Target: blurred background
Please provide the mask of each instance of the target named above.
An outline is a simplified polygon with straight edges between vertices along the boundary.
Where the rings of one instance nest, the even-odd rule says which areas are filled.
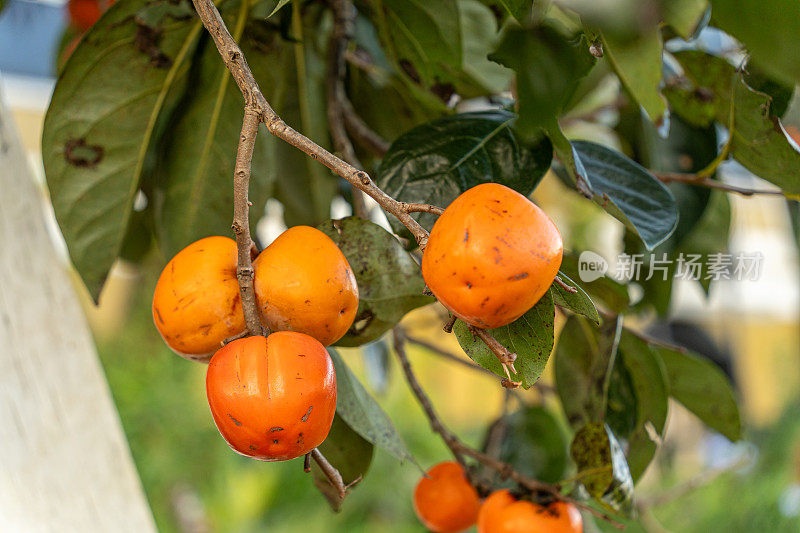
[[[731,196],[732,216],[729,250],[764,253],[761,276],[756,281],[718,281],[707,296],[696,282],[676,282],[668,321],[644,321],[653,335],[685,343],[716,361],[736,384],[746,428],[745,439],[735,444],[707,430],[678,404],[672,406],[665,441],[641,485],[643,498],[655,503],[631,531],[800,531],[800,278],[797,227],[783,198]],[[230,451],[213,426],[204,393],[204,366],[181,359],[168,351],[151,322],[151,295],[160,266],[168,259],[154,256],[137,266],[120,261],[115,267],[96,308],[75,277],[135,463],[159,530],[169,532],[423,531],[411,507],[411,491],[421,472],[377,449],[368,478],[354,490],[339,514],[333,514],[302,469],[302,460],[268,464],[245,459]],[[0,97],[9,107],[42,190],[43,205],[49,210],[43,179],[40,148],[42,122],[53,87],[59,58],[79,34],[62,0],[8,0],[0,16]],[[452,363],[419,346],[411,344],[409,354],[443,419],[468,442],[479,446],[486,426],[500,414],[504,398],[494,379]],[[375,347],[340,351],[386,411],[422,467],[448,458],[446,448],[433,436],[392,355]],[[565,192],[559,180],[548,175],[533,196],[553,216],[574,252],[591,248],[612,261],[620,251],[621,226],[595,206]],[[427,307],[411,313],[404,321],[409,333],[453,353],[462,354],[454,337],[440,335],[441,309]],[[271,200],[258,229],[262,243],[267,244],[283,229],[280,204]],[[735,164],[723,169],[729,182],[753,186],[755,179]],[[549,407],[548,395],[532,390],[521,395],[524,401]],[[800,125],[800,108],[795,101],[785,119],[786,125]],[[53,241],[67,261],[59,230],[49,213]],[[332,217],[349,215],[349,205],[334,201]]]

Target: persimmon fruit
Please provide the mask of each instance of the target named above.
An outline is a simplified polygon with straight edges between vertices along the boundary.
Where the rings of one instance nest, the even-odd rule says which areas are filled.
[[[154,323],[165,342],[172,350],[186,358],[206,362],[224,339],[243,332],[245,326],[236,271],[237,267],[237,249],[235,241],[226,237],[214,236],[201,239],[187,246],[172,258],[161,273],[155,289],[152,308]]]
[[[496,328],[513,322],[537,303],[553,282],[561,263],[563,252],[562,238],[557,228],[546,214],[526,197],[501,184],[485,183],[468,189],[454,200],[434,224],[422,260],[422,273],[427,286],[445,307],[467,323],[482,328]]]
[[[558,501],[546,506],[527,501],[517,500],[508,490],[499,490],[492,493],[481,506],[478,518],[478,533],[583,533],[582,517],[579,510],[572,504]]]
[[[294,331],[309,334],[326,346],[335,342],[345,334],[354,320],[358,307],[358,289],[355,277],[344,255],[332,240],[320,230],[307,226],[295,226],[285,231],[258,256],[254,263],[255,272],[254,287],[262,320],[272,331]]]
[[[71,23],[77,29],[82,32],[86,31],[97,22],[107,7],[101,6],[99,0],[68,0],[68,11]]]
[[[278,461],[292,459],[306,454],[325,440],[331,428],[337,402],[336,379],[333,363],[324,347],[315,339],[302,333],[284,332],[271,333],[268,337],[252,336],[232,341],[217,351],[211,359],[206,376],[206,390],[211,413],[218,430],[232,449],[243,455],[265,461]]]
[[[415,511],[419,519],[429,530],[440,533],[451,533],[461,531],[468,528],[476,522],[480,506],[480,501],[477,491],[469,482],[463,468],[458,463],[450,461],[439,463],[427,471],[426,476],[421,479],[416,486],[413,497]]]

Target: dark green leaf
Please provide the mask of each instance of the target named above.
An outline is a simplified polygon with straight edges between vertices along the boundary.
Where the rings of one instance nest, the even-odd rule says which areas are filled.
[[[563,272],[560,270],[558,276],[569,286],[575,288],[578,292],[571,293],[557,283],[555,283],[551,286],[550,290],[554,303],[560,307],[564,308],[581,315],[589,319],[597,325],[600,326],[600,316],[594,304],[588,294],[579,285]]]
[[[73,263],[93,298],[97,298],[110,268],[118,254],[129,222],[133,201],[150,163],[151,149],[159,139],[160,129],[184,88],[191,56],[203,27],[196,18],[176,20],[166,17],[161,30],[139,25],[133,16],[149,3],[144,0],[131,0],[113,5],[97,24],[85,35],[61,72],[45,120],[42,142],[43,159],[51,200]]]
[[[146,209],[139,211],[134,211],[131,215],[129,223],[120,251],[120,257],[125,260],[135,263],[139,263],[146,255],[150,250],[153,244],[154,233],[153,224],[153,215],[152,208],[148,206]]]
[[[730,129],[730,154],[745,167],[756,175],[777,185],[789,196],[800,195],[800,180],[796,180],[796,169],[800,167],[800,153],[789,141],[776,115],[772,110],[772,101],[769,95],[754,90],[746,84],[741,74],[724,59],[696,51],[687,51],[674,54],[685,70],[685,77],[672,84],[668,92],[671,106],[685,119],[695,116],[698,106],[702,106],[706,113],[712,111],[715,119]]]
[[[336,415],[327,438],[318,448],[325,457],[340,473],[346,486],[364,477],[369,469],[373,456],[373,445],[364,439],[349,426],[340,416]],[[314,484],[326,499],[334,511],[338,512],[341,508],[342,500],[339,496],[338,490],[331,484],[316,462],[312,460],[311,465]]]
[[[680,37],[687,40],[695,36],[699,29],[708,9],[708,0],[660,0],[662,17],[665,23],[669,25]]]
[[[459,69],[451,69],[455,91],[463,98],[470,98],[499,93],[508,89],[512,76],[512,72],[489,60],[487,56],[496,44],[497,34],[497,24],[494,16],[490,9],[478,0],[457,0],[461,29],[463,52],[463,63]]]
[[[630,378],[635,402],[634,406],[626,405],[634,412],[634,427],[628,432],[614,431],[625,449],[627,460],[633,481],[637,481],[642,475],[652,459],[663,435],[668,409],[668,389],[667,380],[661,359],[645,341],[623,329],[620,342],[618,358],[616,365],[622,366]]]
[[[415,460],[398,434],[392,423],[380,406],[368,393],[338,353],[332,348],[327,348],[334,363],[337,380],[337,405],[336,412],[354,431],[369,442],[387,451],[402,461],[408,460],[415,464]]]
[[[643,167],[619,152],[595,143],[584,141],[573,141],[573,145],[588,175],[595,202],[638,234],[647,248],[651,250],[668,238],[677,226],[678,213],[674,198],[667,188]]]
[[[527,196],[539,182],[549,167],[552,157],[552,146],[544,136],[536,145],[522,147],[512,128],[516,115],[505,111],[495,110],[454,115],[433,121],[413,129],[395,140],[377,172],[377,183],[387,194],[401,201],[431,204],[445,207],[462,192],[480,183],[495,182],[508,186]],[[415,216],[424,227],[431,228],[436,219],[434,215],[423,213]],[[390,216],[393,226],[399,232],[403,225]]]
[[[591,281],[582,281],[580,286],[596,301],[600,301],[610,310],[616,313],[620,313],[628,307],[629,303],[629,297],[627,287],[605,275],[602,275]],[[560,270],[572,279],[580,279],[579,256],[567,253],[563,257]]]
[[[670,395],[701,419],[706,424],[733,441],[738,440],[741,436],[741,420],[733,388],[724,373],[709,360],[688,352],[683,352],[662,347],[655,348],[662,360],[668,377]]]
[[[711,0],[712,10],[712,24],[722,29],[743,43],[755,59],[773,76],[790,85],[800,84],[800,54],[796,54],[800,47],[800,3],[795,0],[775,0],[768,2],[761,0]]]
[[[620,40],[611,35],[604,35],[603,40],[604,55],[608,60],[627,90],[644,110],[652,121],[656,124],[662,124],[666,104],[658,89],[661,81],[663,44],[659,27],[633,41],[626,41]]]
[[[633,489],[633,482],[621,447],[610,428],[601,423],[588,423],[576,432],[570,447],[570,453],[577,466],[581,482],[592,497],[602,505],[614,511],[630,512],[631,508],[631,497]]]
[[[539,26],[527,29],[508,27],[497,49],[489,58],[516,72],[520,116],[517,128],[525,138],[536,138],[540,133],[540,129],[552,125],[568,102],[580,79],[587,74],[594,64],[594,59],[589,50],[588,44],[579,36],[567,36],[551,26]]]
[[[503,5],[511,16],[512,16],[519,22],[523,24],[526,22],[530,14],[533,3],[533,0],[499,0],[499,3]]]
[[[744,68],[744,80],[747,85],[753,89],[769,96],[772,100],[770,107],[770,113],[775,116],[780,118],[786,113],[794,93],[794,86],[782,83],[772,78],[756,63],[749,59]]]
[[[518,373],[510,375],[514,381],[521,381],[524,388],[528,388],[535,384],[543,372],[553,348],[555,308],[550,293],[546,293],[535,306],[515,321],[508,325],[489,330],[500,343],[518,356],[514,364]],[[480,340],[475,338],[465,323],[458,320],[453,330],[461,346],[469,357],[479,365],[502,377],[507,377],[502,366],[493,352]]]
[[[279,0],[273,10],[267,15],[267,19],[273,16],[279,10],[290,2],[290,0]]]
[[[621,326],[619,320],[605,322],[601,328],[596,328],[583,318],[573,316],[568,319],[560,334],[556,349],[554,366],[557,391],[567,418],[571,425],[576,428],[592,422],[602,422],[605,418],[607,389],[611,371],[609,367],[615,359]]]
[[[517,471],[536,479],[553,484],[563,479],[567,465],[569,442],[562,425],[550,411],[542,407],[535,406],[518,410],[495,422],[487,431],[486,445],[490,445],[493,438],[502,438],[498,451],[498,458],[514,466]]]
[[[230,235],[233,199],[232,179],[241,125],[244,100],[235,82],[220,59],[218,50],[209,36],[205,36],[190,73],[190,85],[204,89],[188,92],[175,113],[175,120],[170,124],[169,133],[159,147],[159,159],[154,171],[156,187],[156,227],[159,244],[166,257],[171,257],[190,243],[209,235]],[[285,75],[284,65],[290,51],[286,45],[281,49],[274,44],[281,40],[274,31],[268,44],[258,42],[251,35],[239,41],[256,77],[266,89],[280,85],[279,78]],[[271,137],[263,126],[256,140],[248,199],[252,202],[254,213],[262,212],[274,175],[271,171]],[[236,37],[243,34],[247,15],[247,5],[243,3],[224,18]],[[274,48],[268,57],[263,56],[259,48],[269,44]],[[258,218],[252,217],[252,230]]]
[[[329,221],[319,226],[337,245],[345,256],[355,275],[359,290],[359,306],[355,321],[347,334],[336,343],[343,346],[357,346],[374,340],[396,324],[408,311],[435,301],[432,297],[422,295],[425,286],[419,266],[404,249],[397,239],[381,227],[357,217],[350,217],[337,221]]]
[[[462,39],[458,8],[456,0],[382,0],[383,12],[376,16],[384,18],[378,26],[382,38],[395,59],[412,80],[421,83],[428,88],[438,81],[447,82],[447,73],[443,66],[460,69],[463,57]]]

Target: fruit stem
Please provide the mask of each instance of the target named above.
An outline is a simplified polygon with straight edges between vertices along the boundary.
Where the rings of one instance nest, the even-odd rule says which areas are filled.
[[[330,464],[330,463],[318,449],[319,448],[313,448],[309,454],[314,460],[326,476],[328,480],[331,484],[338,492],[340,499],[345,499],[347,488],[351,485],[345,485],[341,475],[337,469]]]

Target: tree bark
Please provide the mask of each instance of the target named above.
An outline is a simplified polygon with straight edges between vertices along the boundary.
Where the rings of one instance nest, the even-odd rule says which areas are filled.
[[[114,404],[64,258],[57,253],[46,223],[53,216],[45,211],[44,193],[36,185],[10,114],[0,101],[0,531],[19,532],[155,532],[155,527]]]

